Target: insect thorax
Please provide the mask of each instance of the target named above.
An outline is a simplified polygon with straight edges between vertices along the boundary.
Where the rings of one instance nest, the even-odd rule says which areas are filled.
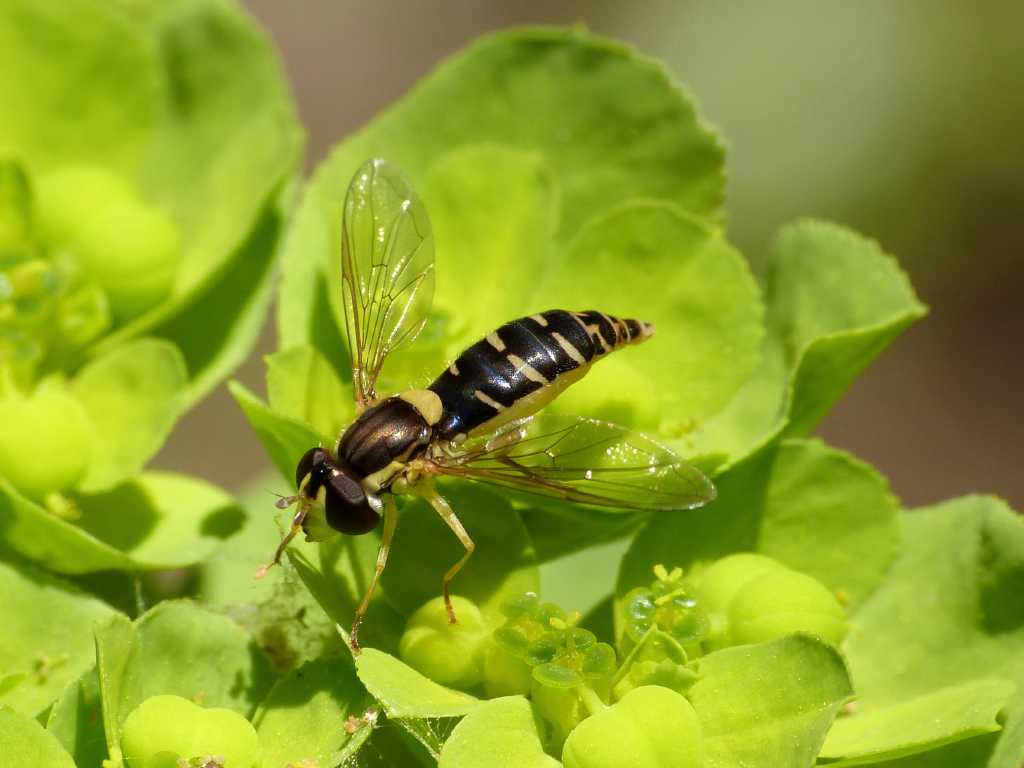
[[[363,412],[343,434],[337,446],[337,456],[363,478],[368,478],[387,470],[394,464],[406,462],[422,452],[431,439],[432,429],[417,403],[406,394],[386,398]],[[380,486],[386,485],[389,478],[381,478]]]

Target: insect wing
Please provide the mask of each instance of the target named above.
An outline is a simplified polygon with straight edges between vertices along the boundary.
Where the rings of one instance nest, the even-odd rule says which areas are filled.
[[[623,509],[646,510],[678,510],[698,507],[715,498],[715,487],[701,472],[649,437],[607,421],[582,418],[549,417],[513,423],[486,439],[467,444],[460,453],[434,461],[437,472],[591,505]]]
[[[431,228],[426,209],[409,183],[395,167],[380,159],[368,160],[356,173],[347,191],[342,222],[341,269],[345,326],[356,400],[365,405],[376,399],[375,385],[388,353],[414,340],[424,326],[432,303],[434,288],[434,248]]]

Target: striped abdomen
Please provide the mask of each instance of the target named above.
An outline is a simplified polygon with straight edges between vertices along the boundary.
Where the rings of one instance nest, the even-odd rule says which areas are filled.
[[[633,319],[620,319],[597,311],[575,312],[551,310],[509,322],[465,350],[430,387],[442,400],[443,415],[434,429],[434,438],[451,440],[462,434],[481,433],[536,412],[586,373],[592,363],[618,347],[644,340],[653,333],[653,325]]]

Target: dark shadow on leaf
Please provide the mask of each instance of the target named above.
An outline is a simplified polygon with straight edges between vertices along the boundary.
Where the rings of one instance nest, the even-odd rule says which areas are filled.
[[[160,515],[152,500],[136,483],[128,482],[105,492],[75,498],[75,502],[82,514],[75,522],[80,527],[111,546],[122,551],[129,551],[145,540],[155,527]]]
[[[246,515],[243,509],[236,505],[230,505],[211,511],[203,520],[200,527],[200,533],[204,536],[226,539],[241,529],[246,519]]]

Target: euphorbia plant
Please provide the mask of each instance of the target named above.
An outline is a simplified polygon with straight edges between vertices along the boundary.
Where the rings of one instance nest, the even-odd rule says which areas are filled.
[[[252,576],[278,543],[271,496],[256,495],[244,527],[201,567],[197,601],[166,600],[133,619],[26,564],[0,564],[14,624],[0,679],[0,737],[19,767],[43,754],[52,764],[316,766],[357,765],[800,767],[827,765],[1016,767],[1024,751],[1024,604],[1021,600],[1024,525],[999,501],[975,496],[904,513],[881,475],[867,464],[806,435],[864,366],[924,310],[895,262],[874,243],[835,225],[802,220],[779,233],[763,283],[756,280],[723,231],[724,153],[716,135],[660,65],[580,30],[520,30],[485,38],[448,61],[362,131],[340,143],[309,180],[288,234],[278,306],[279,350],[267,358],[267,402],[236,383],[230,388],[281,474],[271,487],[291,495],[297,459],[313,444],[332,445],[353,415],[338,282],[340,198],[356,166],[379,155],[402,167],[422,194],[436,232],[437,290],[434,313],[418,342],[388,363],[384,392],[426,383],[465,345],[510,318],[553,307],[599,308],[657,323],[655,339],[603,364],[552,406],[560,412],[610,418],[650,434],[702,468],[717,486],[717,500],[701,510],[677,513],[611,513],[452,481],[442,488],[478,546],[454,584],[459,623],[448,624],[439,595],[441,575],[462,552],[444,524],[421,502],[404,503],[389,567],[363,626],[361,655],[351,656],[343,637],[373,564],[377,535],[293,544],[284,567],[257,584]],[[68,635],[51,632],[57,614]]]

